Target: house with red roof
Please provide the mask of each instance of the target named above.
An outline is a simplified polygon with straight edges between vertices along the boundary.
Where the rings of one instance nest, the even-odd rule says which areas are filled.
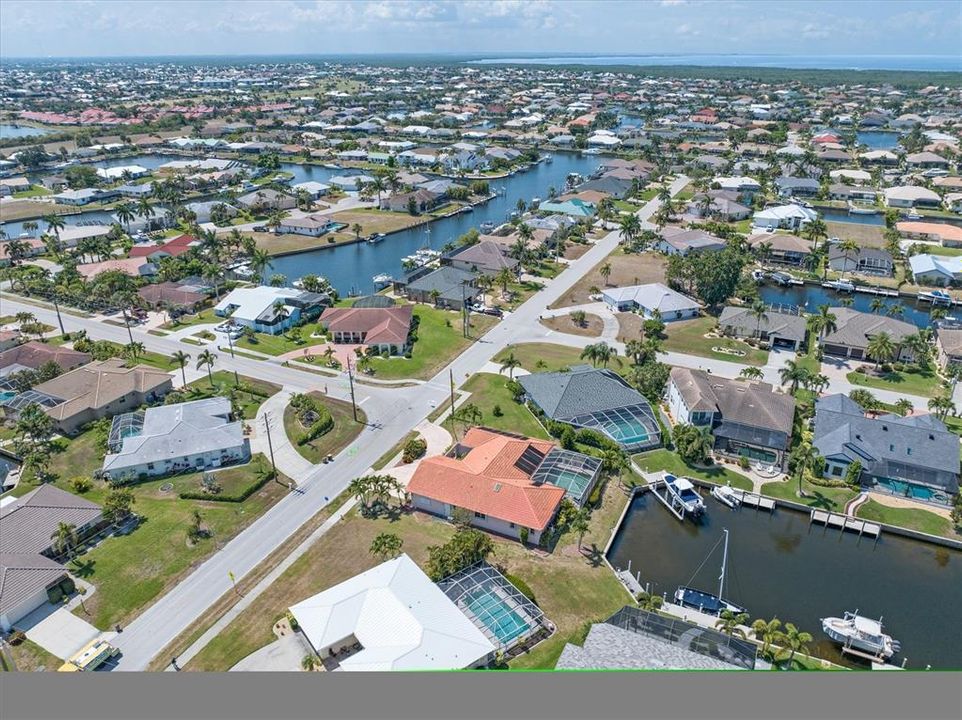
[[[468,511],[472,526],[519,540],[526,529],[528,542],[539,544],[543,534],[552,523],[566,495],[585,499],[600,475],[601,463],[595,458],[559,448],[551,442],[480,427],[471,429],[447,454],[422,459],[408,484],[413,506],[418,510],[449,519],[457,509]]]
[[[188,252],[192,246],[198,242],[197,238],[187,234],[183,234],[173,238],[160,245],[146,244],[133,246],[129,253],[129,257],[134,258],[147,258],[155,262],[164,257],[177,257]]]
[[[322,314],[319,321],[321,325],[330,335],[334,343],[363,345],[382,355],[386,350],[390,355],[402,354],[407,350],[412,320],[412,305],[390,307],[352,307],[328,308]]]

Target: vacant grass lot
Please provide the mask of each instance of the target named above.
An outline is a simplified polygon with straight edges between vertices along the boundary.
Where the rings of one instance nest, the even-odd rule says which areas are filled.
[[[373,567],[378,562],[367,552],[372,540],[379,532],[391,532],[404,539],[403,551],[424,567],[428,547],[446,542],[453,533],[453,527],[447,523],[420,513],[404,513],[397,520],[363,518],[353,511],[323,537],[185,667],[192,671],[219,671],[228,669],[255,650],[273,641],[272,624],[289,606]],[[581,634],[584,624],[603,620],[632,600],[603,563],[601,552],[627,499],[623,491],[610,482],[600,507],[593,512],[591,527],[584,537],[584,552],[577,549],[577,536],[570,533],[562,537],[551,556],[523,548],[518,543],[494,537],[495,551],[490,560],[524,581],[532,590],[538,604],[557,628],[555,635],[540,644],[530,653],[515,660],[513,668],[552,669],[566,641]]]
[[[893,371],[877,377],[868,373],[849,372],[846,376],[850,383],[857,385],[913,395],[931,397],[937,395],[940,389],[940,377],[931,370],[907,370],[902,372]]]
[[[592,286],[602,290],[607,286],[612,287],[659,282],[664,282],[666,262],[662,256],[651,252],[627,254],[619,247],[593,268],[566,293],[549,307],[558,308],[589,303]],[[600,271],[606,263],[611,265],[611,273],[606,283]]]
[[[515,401],[507,388],[508,375],[506,371],[502,376],[488,373],[480,373],[473,376],[462,386],[463,390],[471,393],[471,397],[466,401],[477,406],[483,412],[482,425],[525,435],[529,437],[548,439],[548,434],[526,406]],[[494,415],[495,406],[500,408],[501,416]],[[463,428],[459,422],[457,430],[459,434],[463,434]]]
[[[716,324],[715,318],[706,316],[689,320],[678,321],[667,323],[665,331],[666,337],[662,345],[665,350],[743,364],[764,366],[768,359],[769,351],[756,348],[741,340],[730,338],[706,338],[705,334],[713,329]],[[714,347],[727,348],[734,352],[745,353],[743,356],[714,351]]]
[[[858,517],[873,521],[895,525],[934,535],[958,539],[960,534],[955,531],[953,523],[949,519],[932,512],[918,508],[895,508],[884,505],[874,500],[869,500],[855,511]]]
[[[331,398],[319,392],[312,392],[308,394],[317,400],[330,411],[334,422],[333,428],[323,435],[303,445],[297,443],[297,439],[303,435],[306,429],[300,423],[293,408],[289,404],[285,409],[283,418],[284,430],[295,449],[306,459],[314,464],[319,464],[327,454],[335,455],[354,441],[365,427],[366,417],[361,409],[358,410],[358,423],[353,420],[352,404]]]
[[[245,419],[253,419],[262,403],[268,398],[281,390],[280,386],[266,381],[243,376],[238,376],[240,383],[238,390],[238,398],[242,414]],[[226,396],[235,385],[235,377],[232,372],[224,371],[212,372],[213,386],[207,377],[200,378],[189,384],[185,400],[193,400],[221,395]]]
[[[330,216],[333,221],[348,225],[343,232],[348,233],[353,239],[354,233],[353,227],[355,223],[361,226],[360,235],[364,237],[376,233],[389,233],[408,228],[425,222],[426,218],[422,216],[413,216],[407,213],[377,210],[370,208],[343,211]]]
[[[679,476],[685,476],[722,485],[729,483],[734,487],[746,490],[751,490],[753,486],[749,478],[720,464],[715,465],[709,468],[699,468],[686,464],[677,453],[662,448],[633,456],[633,460],[642,470],[653,473],[663,471]]]
[[[494,317],[476,314],[470,315],[471,338],[463,338],[461,314],[442,310],[426,305],[414,305],[413,313],[420,320],[417,332],[418,339],[413,345],[411,358],[399,357],[382,358],[374,357],[371,366],[375,373],[375,377],[381,379],[428,379],[432,377],[499,321]]]
[[[602,333],[604,326],[603,320],[599,316],[592,314],[586,314],[585,323],[582,325],[577,324],[570,316],[560,316],[545,318],[540,321],[542,325],[558,332],[588,337],[599,337]]]
[[[581,349],[548,343],[524,343],[517,345],[509,346],[496,355],[493,360],[500,364],[509,354],[513,354],[521,363],[521,367],[529,372],[542,371],[558,371],[574,365],[584,364],[588,361],[580,359]],[[539,362],[543,363],[543,366],[539,366]]]
[[[847,487],[825,487],[813,484],[806,480],[802,480],[802,487],[805,497],[797,497],[798,483],[797,479],[788,479],[766,483],[761,488],[762,493],[771,497],[795,502],[814,508],[829,510],[836,512],[843,512],[847,503],[858,494]]]

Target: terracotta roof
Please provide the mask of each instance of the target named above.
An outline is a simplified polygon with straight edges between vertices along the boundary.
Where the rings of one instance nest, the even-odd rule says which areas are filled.
[[[197,242],[196,238],[190,235],[185,234],[174,238],[161,245],[142,245],[131,248],[129,255],[130,258],[143,257],[148,257],[158,252],[162,252],[175,257],[187,252],[190,248],[191,243]]]
[[[534,484],[529,473],[520,467],[522,455],[535,453],[541,458],[554,447],[552,442],[506,435],[480,428],[472,428],[465,436],[460,445],[470,450],[460,459],[443,456],[427,458],[421,461],[411,480],[408,488],[411,493],[539,531],[548,526],[565,494],[565,489],[551,484]]]
[[[387,343],[402,344],[407,342],[412,316],[412,306],[406,305],[387,308],[327,308],[320,317],[320,323],[331,332],[356,332],[365,333],[365,344]]]

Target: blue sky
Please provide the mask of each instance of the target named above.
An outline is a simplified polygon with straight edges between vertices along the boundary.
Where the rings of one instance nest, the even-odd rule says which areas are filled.
[[[876,1],[656,0],[630,2],[565,0],[370,0],[240,0],[206,1],[4,0],[0,5],[0,53],[5,57],[321,53],[520,53],[651,53],[890,54],[958,55],[962,33],[962,4],[955,0]]]

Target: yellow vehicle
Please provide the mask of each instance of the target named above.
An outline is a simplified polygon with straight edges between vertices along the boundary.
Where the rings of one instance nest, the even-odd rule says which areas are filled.
[[[58,669],[59,672],[69,672],[92,671],[119,653],[119,649],[114,647],[102,639],[96,639],[85,646]]]

